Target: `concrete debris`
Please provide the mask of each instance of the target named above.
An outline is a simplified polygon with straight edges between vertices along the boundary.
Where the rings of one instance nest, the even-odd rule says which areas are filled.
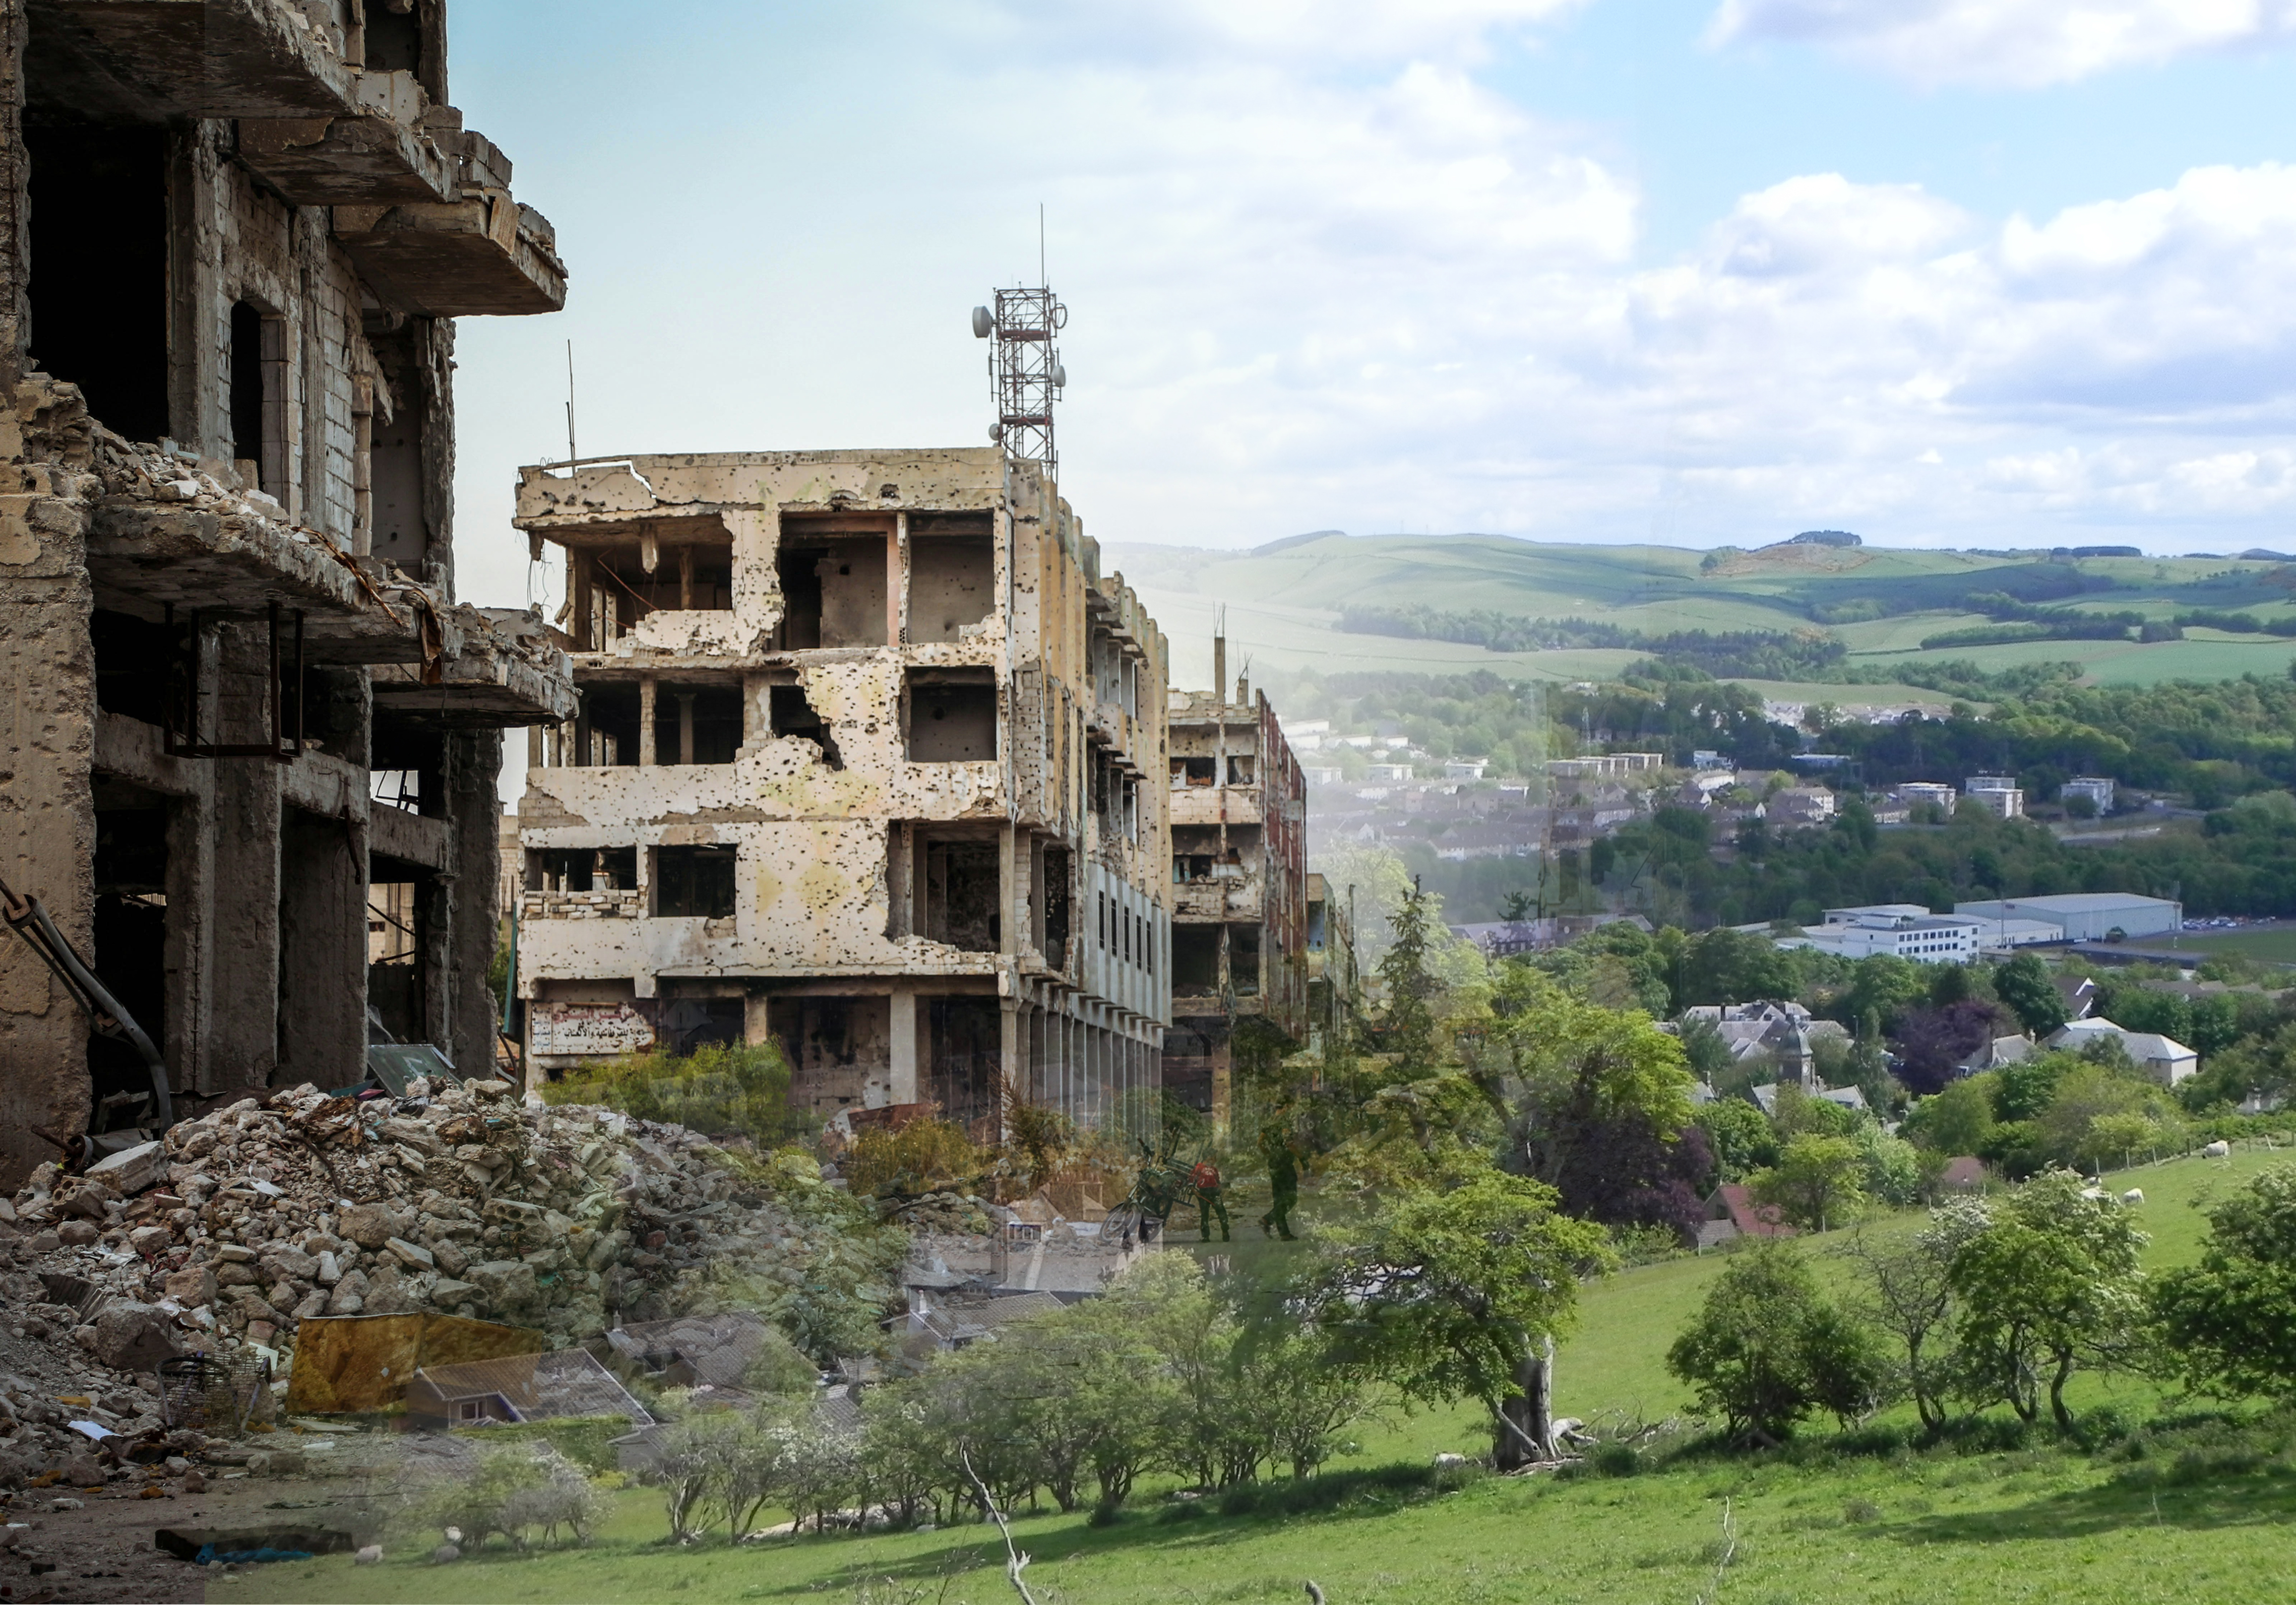
[[[840,1261],[883,1251],[793,1214],[698,1134],[600,1109],[523,1107],[502,1082],[431,1086],[418,1080],[407,1100],[335,1098],[308,1085],[179,1123],[152,1145],[165,1163],[115,1167],[112,1184],[43,1166],[12,1201],[16,1227],[0,1226],[0,1252],[19,1269],[0,1282],[15,1332],[81,1364],[72,1392],[122,1392],[156,1424],[156,1399],[102,1373],[145,1375],[176,1354],[266,1357],[283,1392],[300,1321],[365,1314],[448,1315],[532,1328],[554,1349],[615,1326],[618,1314],[656,1319],[709,1306],[730,1278],[772,1314],[775,1294],[795,1299],[824,1271],[886,1282]],[[954,1232],[988,1224],[981,1200],[948,1194],[922,1199],[912,1209]]]

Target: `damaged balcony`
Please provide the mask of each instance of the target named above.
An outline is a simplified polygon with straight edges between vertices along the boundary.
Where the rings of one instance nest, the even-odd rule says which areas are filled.
[[[261,618],[275,609],[295,622],[296,651],[309,664],[393,666],[375,679],[375,702],[439,723],[487,728],[565,719],[575,707],[570,667],[546,626],[521,613],[443,603],[434,591],[373,560],[356,560],[320,532],[294,523],[267,495],[241,489],[227,470],[153,447],[138,446],[95,426],[94,511],[86,545],[96,607],[154,622],[173,611],[217,618]]]
[[[558,646],[554,633],[534,616],[516,610],[476,608],[456,603],[441,611],[459,627],[460,649],[428,667],[436,678],[426,677],[426,665],[396,664],[375,667],[371,676],[373,700],[378,710],[388,709],[410,719],[449,728],[489,728],[559,723],[574,717],[578,704],[569,657]]]
[[[42,86],[41,99],[70,105],[83,118],[120,113],[137,120],[152,110],[170,119],[283,119],[342,116],[354,111],[357,70],[348,63],[340,20],[314,20],[325,11],[278,0],[30,0],[29,81]]]
[[[557,311],[565,304],[566,271],[557,254],[555,230],[541,214],[516,201],[508,190],[509,162],[482,136],[455,129],[463,177],[455,200],[335,206],[333,232],[371,284],[398,309],[423,316],[519,315]]]
[[[445,112],[447,127],[433,130],[442,119],[409,72],[353,72],[354,104],[340,115],[299,119],[242,120],[238,157],[296,205],[327,206],[406,201],[452,202],[460,191],[459,160],[443,143],[459,143],[459,114]],[[433,133],[451,134],[446,142]]]

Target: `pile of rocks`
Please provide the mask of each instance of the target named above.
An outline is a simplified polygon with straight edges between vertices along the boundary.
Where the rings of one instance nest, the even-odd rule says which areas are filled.
[[[895,1213],[895,1218],[911,1232],[947,1235],[986,1236],[1008,1212],[977,1196],[945,1191],[926,1194],[902,1204]]]
[[[626,1318],[652,1319],[707,1305],[728,1284],[815,1297],[824,1284],[880,1301],[890,1292],[868,1284],[881,1246],[847,1240],[797,1195],[833,1197],[808,1160],[785,1154],[767,1164],[738,1161],[694,1133],[595,1108],[527,1106],[498,1081],[430,1086],[418,1079],[404,1100],[333,1098],[308,1085],[235,1103],[70,1176],[45,1166],[0,1213],[0,1257],[20,1267],[0,1321],[29,1339],[75,1338],[84,1358],[108,1372],[147,1374],[160,1357],[192,1348],[219,1355],[258,1345],[284,1375],[298,1321],[323,1315],[437,1312],[532,1326],[568,1347]]]

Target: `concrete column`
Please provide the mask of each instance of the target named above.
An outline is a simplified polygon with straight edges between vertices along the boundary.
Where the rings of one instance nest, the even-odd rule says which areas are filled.
[[[167,922],[165,938],[167,1049],[175,1090],[205,1093],[219,1090],[211,1047],[209,987],[216,931],[208,910],[214,883],[213,815],[210,798],[204,791],[170,800],[168,817]]]
[[[678,568],[680,589],[680,610],[692,610],[694,605],[693,595],[694,585],[693,548],[689,545],[682,545],[678,551]]]
[[[921,1002],[914,987],[897,981],[893,986],[890,1000],[890,1101],[896,1105],[918,1102],[920,1084],[918,1014]]]
[[[1232,1093],[1232,1049],[1228,1029],[1222,1028],[1213,1042],[1211,1058],[1211,1118],[1216,1138],[1225,1141],[1228,1131]]]
[[[500,935],[501,808],[496,780],[501,763],[503,733],[489,729],[452,733],[446,737],[453,880],[449,899],[451,1000],[445,1047],[457,1067],[466,1073],[480,1073],[492,1065],[502,1002],[491,995],[486,979]]]
[[[908,536],[906,513],[897,513],[895,531],[889,536],[886,596],[887,612],[887,641],[896,650],[906,642],[908,585]]]
[[[275,850],[278,897],[275,913],[276,1064],[272,1073],[275,1085],[312,1082],[324,1087],[342,1085],[356,1078],[365,1049],[368,879],[365,817],[328,816],[285,807],[276,816]],[[432,1011],[437,976],[429,947],[436,939],[426,929],[423,986],[425,1015]],[[418,930],[437,922],[434,907],[418,920]],[[249,767],[276,768],[262,760],[235,760]]]
[[[210,1003],[211,1058],[218,1087],[266,1085],[277,1066],[279,1053],[282,766],[267,760],[211,760],[214,780],[213,884],[208,918],[215,934]],[[203,668],[239,675],[255,674],[267,666],[267,643],[238,626],[220,626]],[[251,720],[223,727],[216,739],[231,741],[258,739]],[[358,920],[364,963],[364,898]],[[364,1008],[364,980],[356,991]],[[208,684],[220,683],[203,671]]]
[[[694,764],[693,692],[679,692],[674,693],[678,705],[678,763],[684,766]]]
[[[638,767],[650,767],[655,766],[657,748],[656,717],[658,684],[656,676],[649,675],[640,677],[640,717]],[[681,556],[688,558],[687,567],[690,574],[690,549],[681,548]]]
[[[1000,1018],[1000,1069],[1005,1084],[1017,1086],[1025,1086],[1024,1036],[1021,1010],[1026,1006],[1017,998],[1001,999]],[[1000,1099],[1000,1140],[1004,1134],[1001,1128],[1002,1103]]]

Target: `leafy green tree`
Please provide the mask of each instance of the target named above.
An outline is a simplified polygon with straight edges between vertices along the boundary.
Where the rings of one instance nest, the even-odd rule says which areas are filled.
[[[1875,1032],[1865,1023],[1870,1014],[1882,1031],[1892,1031],[1906,1011],[1923,1001],[1926,993],[1919,965],[1891,954],[1877,954],[1857,962],[1848,987],[1833,1012],[1846,1023],[1857,1023],[1862,1037],[1871,1037]]]
[[[1824,1296],[1807,1258],[1790,1244],[1772,1240],[1758,1242],[1733,1256],[1695,1317],[1668,1349],[1669,1372],[1694,1388],[1700,1407],[1724,1419],[1726,1434],[1734,1441],[1775,1447],[1800,1420],[1819,1408],[1830,1411],[1845,1425],[1875,1408],[1885,1397],[1887,1366],[1869,1331]]]
[[[2005,1122],[2032,1120],[2049,1105],[2062,1077],[2083,1062],[2078,1055],[2061,1052],[2034,1054],[1993,1071],[1993,1112],[1997,1120]]]
[[[1979,1154],[1995,1128],[1994,1093],[1999,1072],[1988,1071],[1950,1084],[1940,1092],[1916,1102],[1906,1121],[1906,1134],[1922,1148],[1948,1157]]]
[[[1390,918],[1391,941],[1377,969],[1385,991],[1386,1007],[1376,1031],[1379,1048],[1393,1056],[1403,1077],[1410,1079],[1433,1074],[1437,1069],[1436,1028],[1433,1003],[1440,983],[1429,966],[1429,943],[1433,916],[1430,899],[1415,880]]]
[[[1786,1221],[1806,1230],[1823,1231],[1854,1221],[1868,1200],[1863,1184],[1866,1167],[1858,1144],[1847,1137],[1806,1134],[1788,1140],[1775,1167],[1756,1174],[1749,1182],[1750,1191],[1759,1203],[1778,1208]]]
[[[2261,1395],[2281,1398],[2296,1397],[2296,1167],[2284,1166],[2265,1171],[2209,1208],[2210,1232],[2198,1265],[2165,1273],[2152,1288],[2152,1307],[2162,1338],[2161,1354],[2191,1387],[2228,1396]]]
[[[1573,1320],[1580,1280],[1609,1267],[1612,1255],[1601,1227],[1558,1214],[1554,1189],[1529,1179],[1491,1173],[1446,1192],[1409,1191],[1384,1198],[1357,1229],[1329,1240],[1317,1267],[1299,1291],[1304,1314],[1333,1343],[1335,1357],[1387,1382],[1406,1396],[1431,1404],[1472,1397],[1488,1411],[1503,1465],[1548,1453],[1552,1342]]]
[[[2139,1257],[2146,1239],[2126,1208],[2066,1170],[2037,1176],[1991,1211],[1989,1223],[1961,1246],[1953,1261],[1950,1283],[1963,1307],[1956,1333],[1966,1362],[1963,1385],[1975,1403],[2005,1402],[2025,1422],[2037,1421],[2045,1400],[2058,1429],[2070,1432],[2074,1423],[2064,1389],[2079,1371],[2120,1369],[2140,1355],[2144,1303]]]
[[[2153,1127],[2156,1118],[2168,1117],[2173,1106],[2161,1090],[2138,1076],[2086,1062],[2064,1074],[2036,1123],[2043,1152],[2060,1163],[2095,1168],[2139,1146],[2149,1148],[2160,1142],[2163,1134]]]
[[[1953,1261],[1963,1245],[1990,1223],[1982,1204],[1972,1200],[1956,1200],[1932,1212],[1929,1226],[1915,1235],[1857,1233],[1841,1250],[1862,1273],[1866,1286],[1861,1307],[1877,1329],[1894,1339],[1902,1353],[1901,1375],[1924,1427],[1934,1432],[1945,1424],[1958,1362],[1954,1345],[1955,1299],[1951,1278]]]
[[[1777,1164],[1781,1143],[1775,1127],[1758,1108],[1741,1098],[1722,1098],[1702,1108],[1697,1118],[1716,1162],[1718,1182],[1736,1182]]]
[[[1993,986],[1997,999],[2013,1011],[2027,1032],[2040,1039],[2062,1028],[2066,1019],[2064,1007],[2046,965],[2038,955],[2028,953],[2014,956],[1994,970]]]

